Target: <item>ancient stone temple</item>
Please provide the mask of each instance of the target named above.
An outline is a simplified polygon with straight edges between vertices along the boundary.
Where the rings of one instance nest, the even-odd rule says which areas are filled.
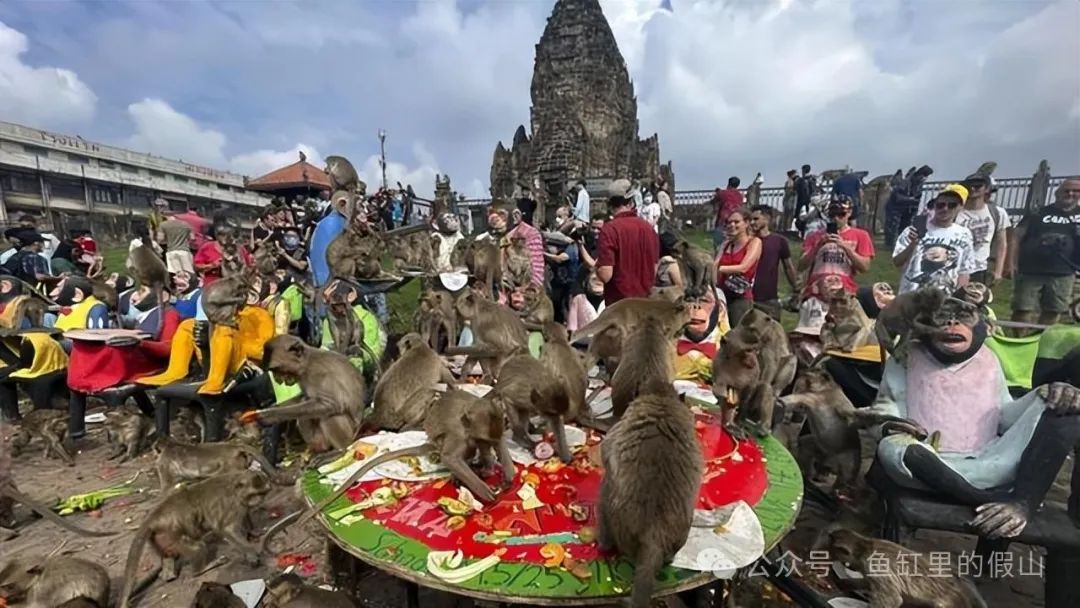
[[[508,150],[500,141],[495,149],[491,175],[491,193],[494,198],[510,198],[518,187],[531,187],[536,198],[558,201],[578,178],[586,178],[591,184],[608,179],[631,177],[650,180],[662,174],[671,181],[670,164],[661,168],[657,135],[644,139],[638,139],[637,102],[625,63],[598,0],[558,0],[537,46],[531,90],[531,135],[520,125]]]

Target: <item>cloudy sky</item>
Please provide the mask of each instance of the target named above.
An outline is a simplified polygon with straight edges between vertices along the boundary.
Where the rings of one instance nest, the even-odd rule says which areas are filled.
[[[386,129],[390,179],[412,182],[420,193],[430,192],[435,173],[449,173],[456,189],[471,195],[485,194],[495,142],[509,142],[517,125],[527,122],[534,50],[553,0],[312,2],[253,0],[238,2],[15,2],[0,3],[0,118],[252,175],[292,162],[301,148],[314,158],[333,153],[350,157],[370,183],[377,183],[378,128]],[[1067,0],[610,0],[602,3],[636,85],[642,135],[659,132],[662,158],[673,160],[678,188],[709,188],[736,174],[747,180],[761,170],[769,184],[778,184],[784,170],[808,161],[817,169],[851,166],[878,174],[926,162],[942,176],[964,175],[986,160],[999,161],[999,176],[1031,175],[1041,157],[1049,160],[1055,174],[1080,173],[1080,1]]]

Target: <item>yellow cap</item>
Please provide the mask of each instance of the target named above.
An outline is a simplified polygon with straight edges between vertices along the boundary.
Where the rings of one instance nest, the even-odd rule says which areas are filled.
[[[955,183],[947,186],[938,194],[940,195],[946,193],[955,193],[961,200],[961,204],[966,203],[969,193],[967,188],[960,184]]]

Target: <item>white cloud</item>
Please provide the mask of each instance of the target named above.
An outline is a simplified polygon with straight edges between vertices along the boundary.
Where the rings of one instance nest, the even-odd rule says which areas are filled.
[[[386,171],[387,183],[389,187],[394,188],[399,181],[403,185],[412,185],[417,195],[426,198],[430,198],[434,191],[435,176],[441,173],[438,163],[422,142],[415,142],[412,147],[412,153],[415,163],[411,166],[390,157],[387,161]],[[368,191],[372,192],[382,185],[382,176],[379,155],[371,155],[359,164],[354,163],[358,173],[368,186]]]
[[[218,130],[201,128],[194,119],[176,110],[164,100],[149,98],[129,105],[127,109],[136,130],[126,143],[133,149],[189,162],[223,168],[226,163],[224,152],[227,136]]]
[[[6,120],[33,125],[54,125],[61,128],[83,124],[93,117],[97,98],[90,88],[71,70],[54,67],[34,67],[24,63],[21,56],[27,52],[29,45],[27,36],[0,21],[0,115]]]
[[[303,143],[299,143],[290,150],[278,151],[267,149],[259,150],[234,156],[229,163],[229,168],[233,171],[251,177],[257,177],[276,169],[293,163],[299,160],[299,152],[303,152],[309,162],[317,166],[321,166],[322,156],[314,147]]]

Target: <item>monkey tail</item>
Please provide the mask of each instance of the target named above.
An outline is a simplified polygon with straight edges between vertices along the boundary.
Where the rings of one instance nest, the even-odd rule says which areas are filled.
[[[650,607],[656,576],[663,565],[664,559],[659,545],[654,542],[644,542],[641,546],[639,557],[635,565],[634,577],[631,595],[630,606],[634,608],[646,608]]]
[[[278,483],[282,485],[291,485],[292,482],[285,479],[282,474],[266,457],[261,451],[246,444],[236,443],[237,447],[250,456],[258,463],[264,472]]]
[[[131,544],[125,566],[123,587],[119,599],[121,608],[128,608],[130,596],[132,595],[135,585],[135,576],[144,547],[150,539],[151,531],[148,518],[135,534]],[[160,568],[152,574],[155,578]]]
[[[339,486],[328,496],[309,508],[306,512],[302,510],[293,513],[285,517],[267,530],[260,542],[261,550],[265,551],[272,536],[276,534],[294,522],[302,524],[310,520],[336,500],[350,488],[360,479],[376,467],[399,458],[410,456],[421,456],[434,450],[435,446],[429,443],[425,443],[418,446],[391,451],[378,456],[364,464],[361,468],[354,472],[344,483]]]
[[[61,527],[69,531],[83,536],[92,537],[105,537],[114,536],[116,532],[93,531],[75,525],[67,521],[46,507],[15,490],[8,488],[2,492],[20,503],[30,508],[40,516]]]

